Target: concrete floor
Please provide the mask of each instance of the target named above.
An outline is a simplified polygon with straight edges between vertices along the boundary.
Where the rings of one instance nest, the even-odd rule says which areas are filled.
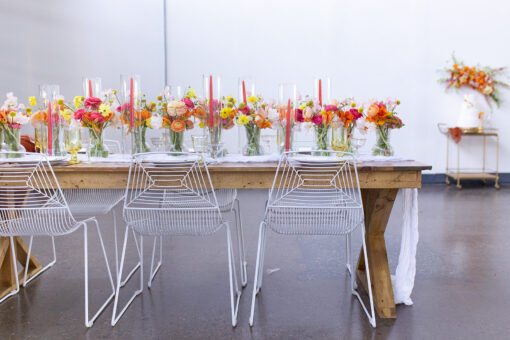
[[[145,288],[143,296],[136,299],[115,328],[110,327],[111,305],[100,317],[92,329],[86,329],[83,323],[83,233],[57,238],[58,264],[16,295],[0,305],[0,339],[277,339],[494,339],[507,338],[510,327],[508,312],[510,299],[510,227],[507,210],[510,205],[510,188],[503,188],[498,191],[491,187],[467,186],[459,192],[454,186],[427,185],[420,192],[420,237],[415,288],[412,296],[414,306],[397,306],[398,319],[394,322],[379,320],[377,329],[371,328],[357,301],[349,293],[344,261],[343,239],[328,237],[288,237],[270,233],[267,248],[264,287],[259,298],[254,328],[250,329],[248,322],[258,229],[266,196],[265,191],[244,191],[240,193],[245,230],[249,281],[241,300],[238,326],[234,330],[230,324],[225,235],[223,230],[212,236],[200,238],[167,238],[164,242],[164,263],[150,290]],[[391,269],[395,268],[400,244],[401,202],[398,196],[386,235]],[[98,297],[105,297],[107,292],[98,245],[93,237],[89,241],[92,251],[90,282],[91,288],[96,287],[92,301],[99,302]],[[110,218],[101,218],[102,224],[113,268],[113,235]],[[49,258],[49,239],[40,238],[33,248],[41,262]],[[131,282],[122,293],[121,301],[126,301],[135,284]],[[145,240],[146,278],[150,256],[149,240]],[[134,251],[131,250],[130,262],[134,263]],[[359,238],[353,242],[359,247]]]

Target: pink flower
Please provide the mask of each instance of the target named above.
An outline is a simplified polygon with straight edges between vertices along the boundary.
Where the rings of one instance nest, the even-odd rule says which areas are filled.
[[[348,111],[353,115],[355,121],[363,116],[359,113],[358,109],[353,108]]]
[[[239,112],[240,110],[243,114],[248,115],[250,114],[250,108],[247,106],[246,106],[242,108],[239,108]]]
[[[90,111],[89,116],[91,120],[99,123],[103,123],[104,121],[104,119],[100,112],[91,112]]]
[[[304,122],[303,112],[302,109],[296,109],[295,112],[296,121],[299,122]]]
[[[123,104],[117,107],[117,112],[121,112],[126,111],[130,108],[130,103],[127,103]]]
[[[325,108],[326,111],[338,111],[338,107],[335,105],[326,105]]]
[[[84,103],[85,108],[93,109],[97,109],[102,102],[101,99],[94,97],[90,97],[86,99]]]
[[[189,98],[186,97],[181,100],[186,104],[186,105],[189,109],[193,109],[194,108],[194,104],[193,103]]]
[[[74,119],[79,120],[81,121],[86,111],[84,109],[80,109],[76,111],[75,111],[74,115]]]
[[[317,114],[319,115],[314,115],[312,118],[312,122],[316,125],[321,125],[323,120],[323,118],[321,114]]]

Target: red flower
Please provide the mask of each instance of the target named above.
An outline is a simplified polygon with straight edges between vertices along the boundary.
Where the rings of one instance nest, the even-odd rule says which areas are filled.
[[[90,97],[86,99],[84,103],[85,108],[94,109],[94,110],[99,108],[99,106],[102,102],[101,99],[94,97]]]
[[[103,123],[104,121],[104,117],[98,112],[90,112],[89,114],[89,118],[93,121],[100,123]]]
[[[81,121],[83,117],[83,115],[87,112],[83,109],[78,109],[80,110],[75,111],[74,115],[74,119],[79,120]]]
[[[335,105],[326,105],[325,107],[325,111],[338,111],[338,107]]]
[[[296,121],[299,122],[304,122],[303,112],[302,109],[296,109],[295,112]]]
[[[321,114],[317,114],[312,117],[312,122],[316,125],[321,125],[323,121],[323,118]]]
[[[362,114],[359,113],[358,109],[353,108],[349,110],[350,114],[353,116],[353,120],[356,120],[362,117]]]
[[[186,97],[182,99],[182,103],[183,101],[189,109],[193,109],[194,107],[194,103],[188,98]]]

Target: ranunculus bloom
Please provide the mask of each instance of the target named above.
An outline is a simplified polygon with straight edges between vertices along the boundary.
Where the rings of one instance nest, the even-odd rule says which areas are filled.
[[[242,108],[239,108],[239,111],[244,114],[247,115],[251,114],[250,113],[250,108],[247,106],[246,106]]]
[[[74,114],[74,119],[78,120],[82,120],[83,116],[84,115],[86,111],[83,109],[78,109],[80,110],[76,110]]]
[[[379,112],[379,106],[376,104],[371,104],[367,111],[367,116],[372,118],[376,116]]]
[[[295,112],[296,121],[299,122],[304,122],[303,111],[300,109],[296,109]]]
[[[323,120],[323,118],[321,114],[319,114],[312,117],[312,122],[316,125],[321,125]]]
[[[353,120],[356,120],[360,118],[361,116],[362,118],[362,114],[359,113],[358,109],[353,108],[349,110],[350,114],[353,116]]]
[[[193,109],[194,107],[194,103],[188,98],[186,97],[182,99],[182,100],[189,109]]]
[[[101,113],[97,112],[90,112],[88,115],[91,120],[100,123],[100,124],[104,122],[104,118]]]
[[[185,130],[186,128],[186,124],[184,121],[177,119],[173,121],[171,125],[171,129],[176,132],[181,132]]]
[[[182,101],[178,100],[174,100],[170,102],[169,101],[167,108],[168,114],[173,117],[177,116],[181,116],[185,114],[187,112],[187,108],[186,104]]]
[[[325,108],[326,111],[338,111],[338,107],[335,105],[326,105]]]
[[[313,109],[310,107],[306,107],[303,112],[303,115],[305,119],[311,119],[313,116]]]
[[[101,99],[94,97],[90,97],[86,99],[84,103],[85,108],[94,109],[94,110],[97,109],[102,102]]]
[[[194,125],[192,120],[187,120],[186,123],[186,128],[189,129],[193,129]]]

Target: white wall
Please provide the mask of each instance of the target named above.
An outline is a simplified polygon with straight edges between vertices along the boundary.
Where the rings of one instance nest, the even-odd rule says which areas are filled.
[[[407,126],[393,134],[393,143],[398,154],[416,159],[434,166],[433,172],[444,172],[444,138],[437,130],[436,123],[454,121],[459,104],[459,96],[454,93],[446,93],[436,80],[440,75],[437,71],[443,67],[453,51],[468,64],[510,65],[510,33],[507,15],[510,11],[510,3],[504,1],[416,0],[369,0],[347,1],[260,0],[256,1],[202,0],[167,0],[168,75],[170,84],[190,85],[201,91],[201,74],[221,74],[225,85],[224,92],[234,92],[239,75],[255,75],[258,89],[266,98],[276,97],[276,85],[281,82],[296,82],[302,93],[312,93],[312,81],[315,76],[327,74],[332,78],[333,94],[337,97],[354,96],[360,99],[398,97],[402,102],[399,112]],[[83,0],[79,1],[49,0],[0,0],[0,96],[11,90],[22,100],[38,92],[38,85],[42,83],[57,83],[61,85],[61,92],[68,98],[82,92],[82,76],[101,76],[105,87],[118,87],[120,74],[135,72],[142,76],[142,87],[146,93],[154,97],[164,85],[163,26],[163,0],[140,1],[130,0]],[[501,131],[501,171],[510,172],[510,136]],[[494,112],[493,124],[503,130],[510,125],[509,103]],[[470,165],[480,151],[474,143],[467,143],[463,150]],[[235,134],[231,132],[228,141],[234,151]],[[510,102],[510,92],[504,91],[504,100]]]
[[[332,79],[333,94],[337,97],[354,96],[361,99],[396,97],[403,102],[398,111],[407,126],[393,134],[393,143],[399,155],[411,157],[433,166],[433,172],[444,172],[445,160],[445,137],[438,132],[437,123],[455,121],[460,102],[459,95],[444,92],[443,87],[435,81],[441,76],[437,71],[445,66],[453,51],[468,64],[480,63],[493,66],[510,65],[510,27],[507,16],[510,11],[510,3],[505,1],[428,0],[361,0],[355,1],[295,0],[261,0],[257,1],[201,0],[190,1],[168,0],[168,54],[169,81],[174,84],[188,84],[200,88],[201,74],[209,73],[222,75],[231,92],[235,91],[238,76],[247,74],[255,76],[258,90],[267,98],[275,97],[277,84],[283,82],[296,82],[301,92],[312,94],[313,77],[327,73]],[[510,135],[504,131],[510,122],[507,104],[493,113],[493,124],[502,129],[500,170],[510,172]],[[467,142],[464,149],[466,164],[474,166],[480,150],[475,144]],[[503,98],[510,103],[510,92],[505,90]]]

